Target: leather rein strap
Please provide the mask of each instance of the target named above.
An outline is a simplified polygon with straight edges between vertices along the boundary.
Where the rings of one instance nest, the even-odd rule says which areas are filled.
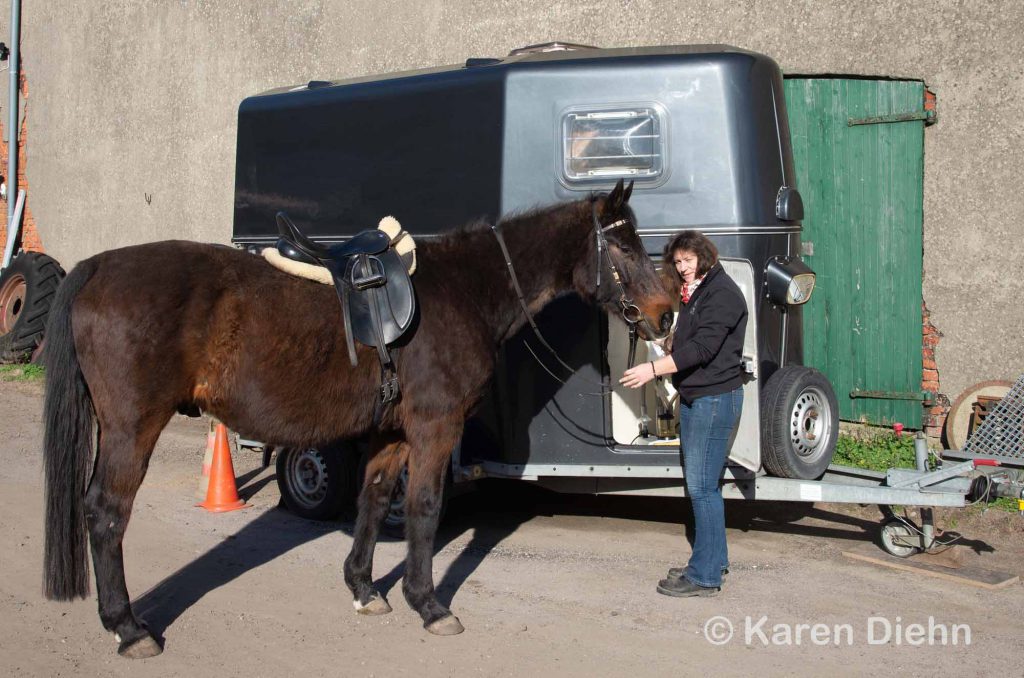
[[[596,288],[600,290],[602,265],[606,260],[619,291],[618,303],[622,311],[623,320],[627,323],[630,333],[630,346],[627,369],[634,365],[637,342],[637,324],[643,322],[646,329],[650,329],[648,324],[641,311],[627,295],[622,281],[622,277],[611,256],[605,233],[615,228],[631,224],[629,219],[621,219],[607,225],[601,225],[597,210],[597,198],[592,202],[592,219],[594,228],[598,261],[596,277]],[[500,247],[516,294],[524,314],[538,340],[564,369],[575,374],[575,369],[562,360],[553,347],[545,340],[528,308],[511,259],[509,251],[500,230],[500,226],[496,223],[490,226]],[[533,357],[547,373],[560,383],[567,385],[567,381],[554,374],[535,353],[529,343],[523,342]],[[612,393],[613,389],[602,382],[598,382],[580,377],[584,381],[601,389],[601,393],[590,393],[586,394],[604,397]]]

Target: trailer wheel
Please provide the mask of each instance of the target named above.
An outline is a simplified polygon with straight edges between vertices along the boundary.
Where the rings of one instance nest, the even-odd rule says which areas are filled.
[[[406,509],[408,482],[408,467],[403,466],[396,481],[387,512],[382,525],[382,531],[387,535],[396,539],[404,539],[406,523]],[[441,503],[438,521],[439,525],[443,521],[447,512],[448,501],[452,483],[450,466],[449,465],[442,487]],[[365,477],[365,467],[368,459],[367,454],[364,453],[360,462],[358,477],[358,483],[360,487]]]
[[[762,393],[761,414],[762,460],[767,472],[779,477],[809,480],[820,478],[831,462],[838,436],[838,406],[832,386],[822,373],[812,368],[801,366],[785,366],[772,375]]]
[[[880,533],[880,542],[883,549],[891,555],[901,558],[906,558],[920,552],[920,547],[915,545],[919,540],[918,536],[914,529],[902,520],[893,518],[883,524]]]
[[[282,501],[286,508],[300,517],[315,520],[330,520],[336,518],[354,498],[356,465],[358,460],[346,444],[322,449],[310,448],[283,448],[277,452],[276,475]]]
[[[42,340],[48,313],[56,291],[65,273],[54,258],[35,252],[20,252],[0,275],[0,362],[27,362]]]
[[[408,467],[403,467],[396,482],[387,513],[385,516],[382,528],[386,534],[397,539],[404,539],[406,522],[406,507],[408,483]],[[442,518],[444,510],[444,501],[442,497]]]

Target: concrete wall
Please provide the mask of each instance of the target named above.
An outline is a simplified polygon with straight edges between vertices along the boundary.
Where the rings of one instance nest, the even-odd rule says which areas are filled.
[[[1018,167],[1024,152],[1024,53],[1019,36],[1024,10],[1021,0],[839,3],[785,1],[675,2],[668,0],[554,0],[511,2],[356,0],[206,0],[88,0],[72,3],[24,3],[23,66],[29,82],[27,162],[31,204],[46,249],[66,266],[99,250],[169,237],[227,242],[231,230],[236,107],[243,97],[273,86],[459,62],[470,56],[499,56],[518,46],[556,39],[606,46],[726,42],[772,55],[787,72],[883,75],[923,79],[938,95],[939,123],[926,131],[924,293],[934,324],[944,335],[935,354],[943,391],[952,397],[980,379],[1014,378],[1024,370],[1024,304],[1024,261],[1021,256],[1020,219],[1024,206]],[[9,35],[5,11],[1,34]]]

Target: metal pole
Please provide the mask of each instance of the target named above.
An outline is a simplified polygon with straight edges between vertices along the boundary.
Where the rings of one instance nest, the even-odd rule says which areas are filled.
[[[931,508],[923,506],[920,510],[922,524],[921,545],[922,550],[927,551],[934,545],[934,527],[933,512]],[[928,450],[927,441],[923,431],[918,431],[915,437],[914,443],[915,453],[915,460],[918,472],[927,472]]]
[[[9,221],[9,225],[7,231],[7,238],[4,250],[1,271],[5,269],[10,265],[13,255],[15,242],[17,238],[17,224],[20,223],[25,199],[25,190],[19,190],[14,213],[14,219]]]
[[[923,432],[919,431],[915,437],[914,443],[916,467],[918,471],[927,472],[928,470],[927,466],[928,452],[927,442]]]
[[[788,308],[784,305],[780,307],[781,315],[781,335],[779,364],[779,368],[785,367],[787,363],[787,356],[788,316]]]
[[[9,152],[7,175],[7,218],[9,227],[14,224],[15,210],[15,202],[10,199],[18,195],[18,177],[17,173],[18,165],[18,143],[20,136],[20,131],[18,123],[19,113],[19,79],[20,73],[19,64],[20,42],[20,0],[11,0],[10,71],[9,114],[8,128]]]

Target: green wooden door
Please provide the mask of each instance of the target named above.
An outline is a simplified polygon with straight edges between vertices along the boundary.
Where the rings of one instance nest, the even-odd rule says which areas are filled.
[[[814,78],[787,78],[785,88],[799,190],[805,205],[803,241],[805,260],[817,272],[817,287],[804,313],[805,363],[823,371],[831,380],[837,394],[841,419],[883,424],[901,422],[909,428],[921,427],[922,327],[922,237],[924,89],[920,81]]]

